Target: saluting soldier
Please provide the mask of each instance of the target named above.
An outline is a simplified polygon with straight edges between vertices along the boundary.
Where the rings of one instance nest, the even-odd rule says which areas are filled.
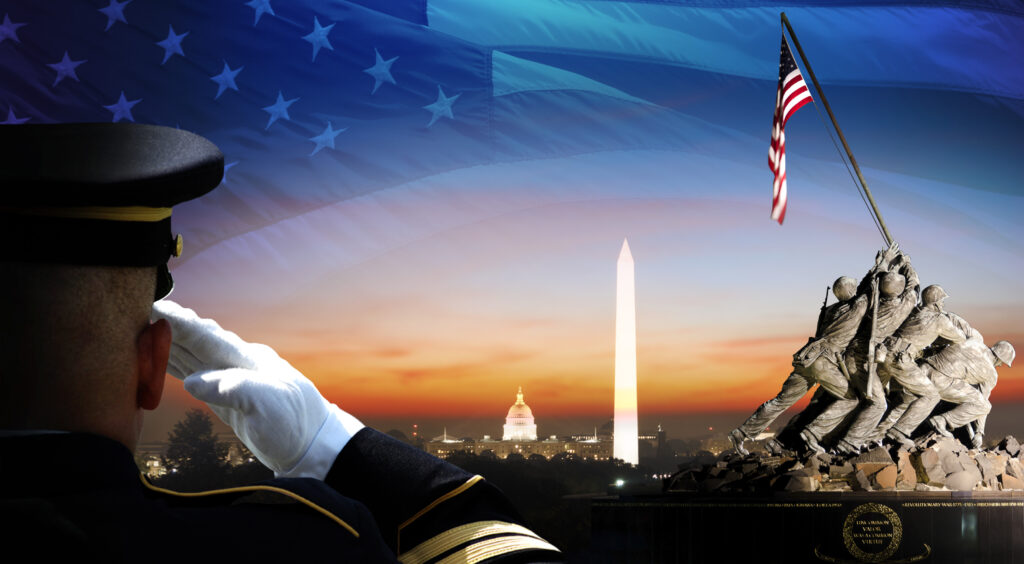
[[[830,395],[838,399],[849,396],[849,379],[842,369],[843,353],[856,332],[867,309],[869,285],[862,284],[859,288],[855,279],[844,276],[836,280],[831,289],[838,301],[821,312],[814,337],[794,355],[793,370],[784,382],[780,391],[775,397],[765,402],[739,427],[730,432],[729,437],[736,451],[741,454],[748,454],[743,445],[745,440],[754,438],[762,432],[779,416],[806,394],[817,383]],[[876,263],[865,277],[869,281],[880,269],[884,269],[896,255],[898,248],[893,247],[876,255]],[[819,449],[815,435],[801,432],[801,436],[813,450]]]
[[[516,562],[561,560],[559,551],[525,526],[502,493],[482,479],[368,428],[320,394],[313,384],[268,347],[247,342],[187,309],[162,299],[173,287],[166,261],[182,252],[182,239],[171,237],[171,206],[213,190],[223,176],[223,156],[210,142],[183,130],[131,124],[0,125],[0,177],[4,189],[0,228],[5,243],[0,251],[0,359],[0,515],[5,551],[33,561],[94,561],[395,562],[459,561]],[[277,478],[260,485],[182,495],[153,486],[140,474],[133,459],[145,411],[158,407],[167,370],[216,412]]]

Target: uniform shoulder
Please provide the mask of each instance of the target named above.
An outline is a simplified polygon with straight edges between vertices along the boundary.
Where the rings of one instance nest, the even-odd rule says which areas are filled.
[[[319,480],[308,478],[279,478],[250,485],[193,492],[182,492],[156,486],[141,477],[147,496],[152,503],[151,512],[164,518],[186,524],[181,529],[189,532],[198,545],[214,545],[217,538],[244,534],[259,551],[268,550],[272,553],[278,548],[262,547],[262,543],[289,538],[304,546],[295,553],[325,554],[337,550],[339,554],[351,554],[355,561],[393,561],[393,553],[383,542],[370,513],[361,503],[340,494]],[[194,525],[202,523],[217,523],[210,531]]]
[[[181,509],[223,506],[267,505],[272,506],[294,506],[304,508],[333,522],[354,536],[359,536],[354,526],[347,521],[362,521],[367,512],[360,503],[342,495],[319,480],[308,478],[278,478],[253,484],[196,491],[179,491],[155,485],[144,476],[139,475],[149,498],[161,500],[166,506]]]

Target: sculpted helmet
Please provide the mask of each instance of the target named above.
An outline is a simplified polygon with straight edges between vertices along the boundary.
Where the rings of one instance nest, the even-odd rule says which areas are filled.
[[[882,295],[886,297],[893,297],[902,293],[906,287],[906,277],[900,274],[893,272],[888,272],[883,277],[879,288]]]
[[[832,290],[837,299],[841,301],[845,301],[851,299],[856,294],[856,280],[850,277],[842,276],[835,281],[832,287]]]
[[[922,293],[922,305],[927,306],[939,302],[948,296],[941,286],[937,285],[931,285],[924,289]]]
[[[1008,342],[1004,340],[996,343],[990,348],[998,359],[1008,366],[1011,366],[1015,356],[1015,348]]]

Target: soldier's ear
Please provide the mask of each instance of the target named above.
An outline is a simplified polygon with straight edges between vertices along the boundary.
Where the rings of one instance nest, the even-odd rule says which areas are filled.
[[[137,341],[138,375],[137,404],[140,409],[154,410],[160,404],[169,356],[172,337],[170,324],[165,319],[160,319],[147,326],[139,335]]]

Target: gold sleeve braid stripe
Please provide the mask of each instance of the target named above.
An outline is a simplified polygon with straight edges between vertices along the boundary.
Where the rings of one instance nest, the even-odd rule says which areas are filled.
[[[468,480],[463,484],[451,491],[441,496],[419,511],[397,527],[400,531],[428,512],[441,503],[462,493],[478,482],[484,479],[479,475],[475,475]]]
[[[531,537],[542,542],[545,542],[532,531],[520,525],[501,521],[491,520],[465,524],[448,530],[420,544],[404,554],[399,555],[399,560],[404,564],[422,564],[455,548],[475,540],[498,535],[512,535]]]
[[[401,531],[422,516],[440,504],[462,493],[477,483],[483,480],[483,476],[475,475],[453,490],[441,496],[426,506],[404,522],[398,526],[398,536],[396,545],[397,547],[397,552],[401,553]]]
[[[198,492],[179,492],[152,485],[146,479],[144,475],[140,473],[140,478],[145,487],[153,491],[179,497],[201,497],[224,494],[266,491],[280,494],[290,498],[320,513],[334,521],[349,532],[356,538],[360,537],[359,533],[345,521],[321,506],[295,493],[285,489],[272,486],[261,486],[263,485],[228,488]]]
[[[526,550],[545,550],[559,552],[557,548],[544,540],[534,537],[517,536],[493,537],[475,543],[439,561],[438,564],[476,564],[485,560],[508,553]]]

